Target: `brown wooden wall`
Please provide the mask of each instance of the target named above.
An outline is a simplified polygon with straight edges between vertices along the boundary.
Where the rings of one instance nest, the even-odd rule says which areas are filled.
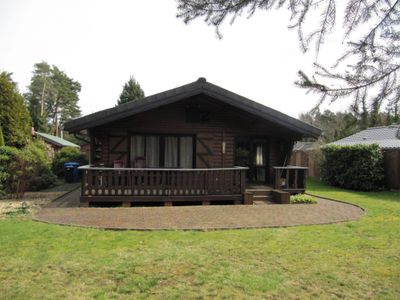
[[[386,186],[390,189],[400,190],[400,149],[392,149],[394,150],[389,150],[383,151],[384,161],[385,178],[385,182]]]
[[[196,136],[196,168],[232,167],[234,163],[234,145],[235,137],[249,136],[267,139],[269,144],[269,169],[272,177],[272,166],[282,166],[294,141],[300,139],[301,137],[283,127],[271,123],[210,98],[198,96],[158,108],[90,130],[93,140],[97,139],[98,149],[102,148],[102,155],[91,161],[96,164],[102,163],[110,166],[114,160],[123,160],[126,166],[130,165],[129,158],[129,135],[136,133],[159,134],[187,134]],[[186,121],[186,111],[187,107],[195,107],[200,110],[209,112],[208,121],[194,123]],[[222,153],[222,141],[226,141],[226,149],[225,154]],[[93,157],[97,156],[93,152]]]
[[[320,166],[321,160],[321,154],[319,150],[311,150],[309,151],[293,151],[290,159],[289,164],[295,166],[308,167],[307,175],[315,179],[319,180],[321,177],[321,170]]]

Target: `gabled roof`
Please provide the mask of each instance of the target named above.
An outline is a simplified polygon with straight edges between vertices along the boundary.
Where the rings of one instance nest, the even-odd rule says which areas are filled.
[[[280,125],[296,132],[304,136],[317,137],[321,134],[321,130],[315,127],[275,110],[210,83],[204,78],[200,78],[196,81],[164,92],[149,96],[139,100],[130,102],[104,110],[76,119],[70,121],[65,124],[64,129],[70,132],[75,132],[106,124],[113,121],[124,118],[162,106],[169,104],[197,95],[203,94],[262,118],[266,120]]]
[[[49,143],[53,144],[59,147],[73,147],[80,148],[80,146],[71,142],[56,136],[44,133],[39,132],[35,132],[36,135],[41,137],[45,141]]]
[[[373,127],[369,128],[347,137],[340,140],[334,142],[329,144],[336,145],[344,145],[367,144],[378,144],[381,149],[389,149],[400,148],[400,125],[391,125],[389,126]]]

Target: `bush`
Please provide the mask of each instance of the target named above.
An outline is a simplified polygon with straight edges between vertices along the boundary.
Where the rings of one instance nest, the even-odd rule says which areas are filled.
[[[317,202],[317,200],[313,196],[302,194],[295,194],[297,195],[292,195],[290,198],[290,203],[293,204],[316,204]]]
[[[22,197],[27,190],[35,190],[50,187],[56,183],[56,177],[51,173],[50,162],[44,148],[44,146],[38,143],[29,143],[27,146],[20,150],[16,148],[5,146],[0,148],[0,187],[2,194],[9,193],[15,194],[18,197]]]
[[[51,168],[51,161],[48,156],[46,147],[44,143],[40,142],[31,143],[22,151],[26,151],[28,156],[32,157],[31,161],[33,162],[34,168],[32,176],[29,183],[29,190],[35,191],[47,188],[55,185],[57,181],[57,177],[52,173]]]
[[[54,175],[51,170],[49,165],[49,167],[48,168],[44,168],[41,173],[40,171],[40,176],[35,176],[31,181],[29,186],[29,190],[33,191],[37,191],[45,189],[56,185],[57,181],[57,176]]]
[[[321,174],[322,180],[331,185],[348,189],[368,191],[383,189],[384,183],[383,155],[378,145],[375,144],[371,145],[363,145],[343,146],[329,145],[321,148],[323,155],[321,166]]]
[[[17,148],[6,146],[1,146],[0,149],[0,196],[4,195],[8,192],[10,192],[12,180],[12,170],[16,168],[16,159],[20,152]]]
[[[60,151],[56,153],[53,160],[52,167],[53,173],[59,177],[63,177],[64,175],[64,163],[69,162],[76,162],[80,164],[80,165],[84,165],[88,163],[87,159],[85,155],[81,153],[79,149],[72,147],[65,147],[60,150]]]

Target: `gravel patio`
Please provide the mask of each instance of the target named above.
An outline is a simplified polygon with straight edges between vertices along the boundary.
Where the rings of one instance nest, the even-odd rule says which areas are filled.
[[[77,208],[79,189],[57,200],[50,205],[41,209],[33,216],[33,220],[57,224],[98,228],[120,230],[202,230],[247,228],[280,227],[307,225],[326,224],[360,219],[365,212],[362,208],[351,204],[318,198],[318,204],[294,204],[284,205],[280,204],[264,205],[226,205],[192,206],[152,207],[110,208]]]

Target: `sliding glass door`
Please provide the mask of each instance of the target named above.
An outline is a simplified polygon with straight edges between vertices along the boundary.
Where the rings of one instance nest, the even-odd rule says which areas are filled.
[[[194,136],[162,135],[131,135],[130,155],[131,167],[141,167],[156,168],[160,167],[169,168],[194,168]]]
[[[268,163],[267,140],[263,139],[246,137],[235,138],[235,165],[239,166],[248,167],[248,171],[246,173],[248,183],[264,183],[268,181]]]

